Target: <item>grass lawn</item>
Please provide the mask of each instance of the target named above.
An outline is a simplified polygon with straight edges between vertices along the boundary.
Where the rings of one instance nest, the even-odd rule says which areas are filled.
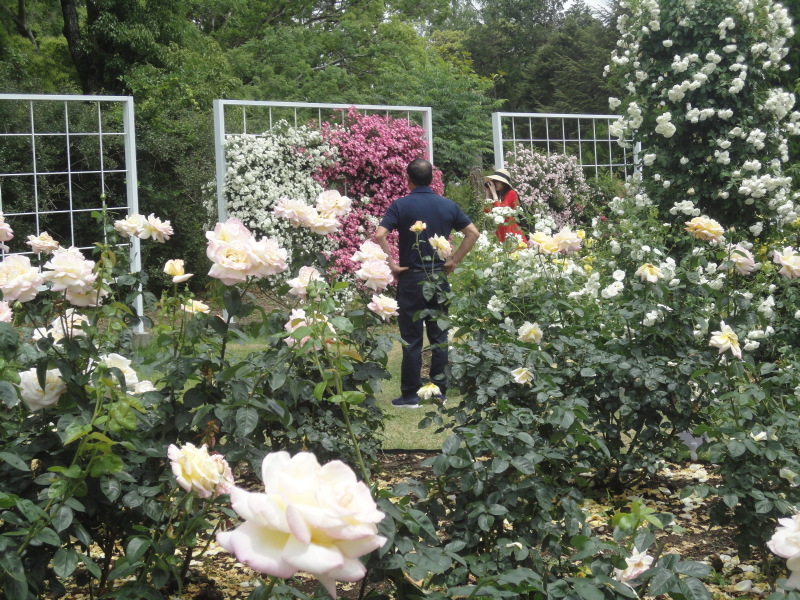
[[[383,445],[384,450],[439,449],[449,433],[435,434],[435,427],[420,429],[418,425],[428,412],[436,410],[435,405],[427,405],[418,409],[396,408],[391,405],[391,400],[400,396],[400,369],[402,349],[400,344],[397,340],[390,354],[388,366],[392,378],[383,382],[383,389],[377,397],[379,405],[386,415],[385,437]],[[458,399],[450,395],[447,403],[458,402]]]

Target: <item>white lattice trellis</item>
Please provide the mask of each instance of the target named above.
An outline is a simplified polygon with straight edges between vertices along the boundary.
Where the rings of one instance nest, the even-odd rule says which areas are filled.
[[[618,119],[617,115],[497,112],[492,114],[495,168],[504,168],[508,152],[515,157],[519,145],[550,155],[555,153],[575,156],[587,176],[598,176],[601,172],[612,173],[622,171],[627,179],[635,163],[636,147],[633,151],[621,147],[609,132],[609,124]]]
[[[0,94],[0,210],[17,234],[10,247],[13,253],[29,254],[30,250],[24,243],[26,234],[38,235],[46,230],[63,245],[89,249],[103,232],[94,222],[91,213],[105,209],[111,212],[138,213],[138,202],[133,98],[128,96],[43,95],[36,94]],[[142,265],[138,238],[132,238],[130,246],[132,270],[139,271]],[[143,314],[141,295],[136,302],[137,313]]]
[[[219,99],[214,101],[214,118],[218,215],[220,221],[227,220],[227,212],[224,194],[226,163],[224,146],[226,138],[232,135],[259,135],[271,130],[279,120],[285,120],[295,126],[305,124],[315,119],[319,123],[329,119],[329,114],[338,112],[343,120],[347,110],[353,108],[362,113],[382,113],[398,118],[404,118],[421,126],[426,133],[428,156],[433,163],[433,144],[430,107],[316,103],[303,103],[267,101],[223,100]],[[236,107],[236,111],[226,111],[226,108]]]

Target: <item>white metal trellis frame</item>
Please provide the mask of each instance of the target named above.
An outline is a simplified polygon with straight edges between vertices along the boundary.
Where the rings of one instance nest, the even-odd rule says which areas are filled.
[[[8,107],[10,103],[19,103],[26,108],[26,124],[5,122],[0,127],[0,143],[21,151],[25,148],[30,152],[30,161],[16,156],[15,171],[10,164],[0,163],[0,211],[13,228],[15,220],[33,220],[36,235],[42,234],[41,219],[46,218],[67,219],[69,224],[63,243],[85,250],[93,247],[76,237],[76,220],[100,210],[138,212],[136,153],[133,98],[129,96],[103,96],[16,94],[0,94],[0,107]],[[39,108],[57,106],[64,105],[60,131],[44,129],[39,113]],[[110,179],[124,177],[126,203],[107,202]],[[53,178],[61,178],[65,204],[56,206],[47,196],[48,182]],[[26,198],[18,197],[10,211],[3,206],[3,186],[11,187],[15,179]],[[141,270],[140,239],[132,238],[130,244],[131,268],[135,273]],[[79,190],[85,197],[87,184],[96,187],[97,204],[93,205],[83,202],[77,207],[74,202]],[[73,156],[73,147],[83,142],[97,148],[96,156]],[[125,164],[121,165],[110,159],[110,148],[118,145],[121,139]],[[25,248],[23,240],[14,240],[13,253],[32,254]],[[59,168],[53,168],[52,164],[43,165],[41,157],[47,151]],[[139,315],[143,314],[142,296],[137,296],[135,307]],[[96,119],[86,119],[87,114],[96,114]],[[51,113],[49,122],[52,129],[54,121]],[[121,122],[117,114],[121,110]],[[136,329],[141,332],[141,324]]]
[[[519,145],[532,150],[543,151],[549,156],[554,153],[575,156],[585,172],[593,170],[595,178],[602,172],[612,173],[621,170],[627,179],[630,170],[635,164],[639,146],[633,146],[633,150],[621,147],[609,131],[609,125],[620,117],[615,115],[497,112],[492,114],[495,169],[505,167],[507,153],[511,152],[515,159]]]
[[[339,112],[343,121],[347,109],[353,108],[365,114],[380,113],[398,118],[404,116],[410,123],[416,117],[425,133],[429,160],[433,162],[432,114],[431,107],[378,105],[345,104],[231,100],[218,99],[213,101],[215,141],[218,218],[221,222],[227,220],[227,212],[224,191],[226,169],[225,140],[232,135],[262,135],[266,131],[271,131],[280,119],[292,118],[289,122],[295,126],[306,124],[310,120],[307,116],[302,123],[298,113],[315,116],[318,123],[324,122],[331,111]],[[248,119],[248,109],[265,109],[267,114],[260,119]],[[240,113],[232,119],[229,114],[226,119],[226,111],[228,107],[237,107]],[[228,131],[228,124],[236,124],[237,131]]]

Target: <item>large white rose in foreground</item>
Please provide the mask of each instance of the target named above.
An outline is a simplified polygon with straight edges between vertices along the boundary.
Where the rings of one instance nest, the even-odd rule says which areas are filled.
[[[800,589],[800,515],[795,515],[791,517],[778,519],[779,524],[774,535],[767,543],[770,550],[778,556],[787,559],[787,567],[790,572],[790,576],[785,583],[785,587],[791,589]]]
[[[43,389],[39,382],[36,368],[33,368],[19,373],[20,381],[19,385],[20,395],[31,411],[36,411],[50,406],[56,403],[60,397],[66,390],[66,383],[62,380],[59,369],[51,369],[46,371],[45,378],[45,385]]]
[[[312,453],[299,453],[292,457],[286,452],[275,452],[266,456],[262,464],[262,475],[266,493],[253,493],[234,487],[231,493],[232,508],[246,521],[234,530],[217,533],[217,540],[223,548],[235,554],[238,560],[256,571],[282,578],[289,578],[299,571],[305,571],[317,577],[332,597],[336,598],[336,580],[351,582],[360,580],[367,572],[358,557],[382,546],[387,539],[377,534],[377,525],[385,515],[378,509],[366,484],[358,481],[352,470],[340,461],[332,461],[322,467]]]

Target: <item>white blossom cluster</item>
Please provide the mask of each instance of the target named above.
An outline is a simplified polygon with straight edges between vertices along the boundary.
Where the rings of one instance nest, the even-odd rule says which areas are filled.
[[[333,164],[337,156],[335,148],[323,142],[321,132],[307,126],[290,127],[285,121],[281,121],[269,132],[259,135],[240,135],[230,136],[225,144],[226,162],[225,196],[229,215],[239,218],[247,227],[258,234],[275,239],[281,247],[290,248],[319,247],[322,240],[323,250],[333,250],[324,246],[329,238],[315,236],[305,228],[295,228],[287,221],[276,216],[272,210],[281,198],[297,199],[312,204],[324,188],[312,176],[317,169]]]
[[[644,174],[643,184],[649,189],[653,181],[663,190],[672,186],[670,193],[688,193],[689,187],[701,188],[691,184],[693,166],[687,157],[674,153],[674,144],[692,144],[695,161],[703,144],[710,146],[701,160],[716,168],[716,177],[703,170],[703,184],[712,180],[718,189],[702,189],[703,197],[728,199],[768,208],[778,224],[791,222],[800,215],[790,188],[790,179],[782,176],[782,170],[789,159],[787,135],[800,135],[800,119],[794,94],[780,87],[769,87],[780,71],[790,67],[784,63],[794,31],[787,9],[773,0],[731,0],[721,3],[716,0],[624,0],[617,28],[621,36],[605,72],[615,75],[629,96],[624,100],[613,96],[608,102],[613,111],[621,108],[624,115],[608,127],[621,146],[630,148],[632,139],[642,143],[643,167],[657,167],[659,171]],[[702,53],[697,52],[697,31],[707,31],[709,44],[718,46]],[[671,59],[656,58],[651,49],[654,42],[674,50]],[[663,174],[675,172],[679,158],[685,169],[681,177],[666,179]],[[672,22],[668,36],[658,37],[662,22]]]

